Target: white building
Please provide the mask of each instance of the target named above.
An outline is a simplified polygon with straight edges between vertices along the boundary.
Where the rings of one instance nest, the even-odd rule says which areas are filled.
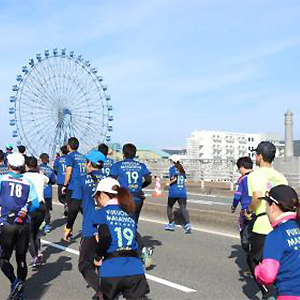
[[[242,156],[246,156],[255,157],[251,150],[255,149],[261,141],[266,140],[273,142],[277,149],[277,156],[284,156],[284,142],[282,142],[277,134],[260,134],[238,133],[215,131],[208,131],[204,130],[198,131],[196,130],[191,133],[191,137],[187,138],[187,159],[230,159],[235,160]]]

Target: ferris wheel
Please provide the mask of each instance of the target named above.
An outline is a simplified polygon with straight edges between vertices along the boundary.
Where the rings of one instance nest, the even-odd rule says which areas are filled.
[[[103,77],[99,75],[96,68],[91,65],[90,61],[83,59],[82,55],[75,55],[74,50],[67,53],[65,48],[59,52],[56,47],[51,54],[49,50],[45,50],[44,55],[40,53],[36,54],[36,60],[30,58],[28,66],[22,66],[22,75],[17,75],[17,84],[13,85],[12,90],[16,93],[9,98],[12,105],[9,109],[9,113],[14,117],[10,120],[10,125],[14,128],[12,134],[17,140],[17,144],[22,144],[27,147],[29,153],[38,156],[44,151],[53,157],[60,147],[65,144],[69,137],[76,136],[80,143],[80,151],[85,153],[102,142],[110,142],[113,128],[111,124],[113,120],[111,99],[107,92],[107,88],[103,83]]]

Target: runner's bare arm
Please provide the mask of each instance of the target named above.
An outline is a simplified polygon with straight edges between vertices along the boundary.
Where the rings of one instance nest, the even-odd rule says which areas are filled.
[[[248,209],[253,212],[254,211],[256,210],[259,205],[261,201],[259,198],[260,197],[262,197],[262,192],[260,191],[257,191],[253,192],[251,203]]]

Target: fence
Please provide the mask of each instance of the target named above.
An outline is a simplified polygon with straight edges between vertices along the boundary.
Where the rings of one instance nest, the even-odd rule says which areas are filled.
[[[237,170],[236,162],[231,160],[224,160],[202,159],[183,159],[182,163],[185,169],[187,175],[187,179],[197,182],[201,182],[203,185],[203,182],[230,182],[232,189],[240,174]],[[168,178],[168,171],[171,165],[168,159],[162,159],[160,160],[150,160],[144,161],[154,176],[158,176],[162,178]],[[294,172],[278,167],[279,168],[274,167],[285,175],[290,185],[296,188],[300,188],[300,173]]]

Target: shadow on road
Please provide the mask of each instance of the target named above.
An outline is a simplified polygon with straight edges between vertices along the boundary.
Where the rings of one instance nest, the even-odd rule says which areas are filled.
[[[253,300],[259,300],[260,292],[260,291],[254,280],[251,275],[246,275],[245,272],[248,268],[246,260],[246,255],[244,251],[240,245],[233,245],[232,247],[232,251],[229,257],[230,258],[235,258],[235,262],[239,269],[240,281],[244,282],[243,289],[244,294],[250,299]]]
[[[60,256],[57,261],[40,266],[35,273],[33,273],[31,277],[27,279],[25,288],[26,298],[29,299],[41,299],[51,285],[51,281],[58,278],[62,272],[72,270],[71,257]],[[44,255],[45,259],[49,258],[53,254],[57,254],[64,251],[62,250],[51,247],[47,247],[45,251],[44,250]]]
[[[56,229],[57,228],[61,227],[65,225],[67,221],[67,218],[61,218],[59,219],[55,219],[55,220],[51,222],[52,231]]]

